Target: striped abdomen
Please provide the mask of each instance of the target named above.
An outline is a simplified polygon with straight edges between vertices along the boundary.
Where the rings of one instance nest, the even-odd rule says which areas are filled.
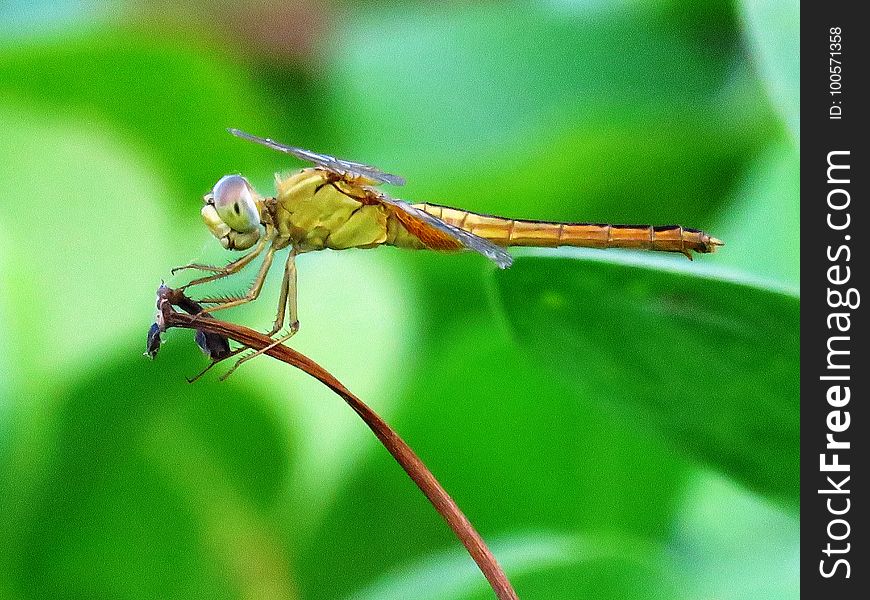
[[[655,226],[647,225],[623,225],[549,222],[509,219],[488,215],[479,214],[438,205],[422,203],[414,206],[455,226],[502,246],[520,246],[547,247],[568,246],[602,248],[628,248],[682,253],[691,259],[691,252],[710,253],[723,243],[705,232],[676,225]]]

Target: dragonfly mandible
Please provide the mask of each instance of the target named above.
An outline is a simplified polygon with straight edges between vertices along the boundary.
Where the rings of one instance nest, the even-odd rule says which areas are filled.
[[[257,300],[276,253],[289,246],[274,324],[268,335],[275,336],[288,323],[288,330],[274,341],[278,345],[299,331],[296,303],[296,255],[324,249],[373,248],[381,245],[441,251],[470,250],[484,255],[502,268],[510,267],[513,259],[505,248],[511,246],[542,247],[571,246],[601,248],[628,248],[681,253],[692,259],[692,252],[711,253],[724,243],[702,231],[675,225],[661,226],[555,222],[503,218],[430,203],[411,203],[392,197],[376,187],[382,184],[404,185],[404,179],[371,166],[283,144],[230,128],[230,134],[314,164],[287,177],[276,176],[276,196],[261,197],[242,175],[224,175],[204,198],[201,216],[211,232],[226,249],[248,252],[222,267],[193,263],[172,270],[194,269],[212,273],[187,283],[182,289],[233,275],[263,254],[263,262],[247,293],[237,297],[203,297],[199,302],[212,305],[203,311],[210,313]]]

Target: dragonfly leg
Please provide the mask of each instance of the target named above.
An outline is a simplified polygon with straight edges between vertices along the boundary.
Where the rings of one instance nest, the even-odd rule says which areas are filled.
[[[271,246],[265,256],[264,260],[256,277],[250,288],[241,298],[229,299],[225,297],[210,297],[199,299],[198,302],[203,303],[212,303],[216,305],[204,309],[198,316],[204,314],[211,313],[251,302],[257,299],[260,293],[273,259],[276,250],[274,246]]]
[[[283,343],[292,337],[297,331],[291,328],[287,333],[274,339],[273,342],[252,354],[241,358],[225,373],[221,375],[220,380],[224,381],[244,363],[254,358]]]
[[[241,358],[224,374],[220,377],[221,381],[225,380],[243,364],[252,359],[285,342],[299,331],[299,322],[297,316],[297,288],[296,284],[297,276],[295,261],[297,251],[293,248],[287,258],[278,305],[278,310],[273,328],[266,335],[271,337],[281,330],[284,324],[285,316],[289,316],[290,328],[286,333],[274,339],[272,343],[250,355]]]
[[[248,347],[243,347],[233,351],[229,354],[220,358],[211,360],[208,365],[192,377],[187,378],[187,382],[192,384],[198,380],[219,363],[240,353],[245,351]]]
[[[179,290],[184,290],[192,286],[220,279],[236,273],[253,261],[263,250],[272,237],[268,236],[263,236],[254,248],[248,253],[222,267],[210,267],[192,264],[176,268],[172,270],[173,274],[180,270],[191,268],[214,271],[213,275],[195,279],[180,287]],[[203,269],[199,267],[208,267]]]
[[[295,262],[297,251],[292,248],[285,264],[284,276],[281,287],[281,291],[278,304],[278,309],[273,327],[266,335],[270,337],[274,335],[283,328],[285,319],[285,315],[289,315],[290,327],[290,336],[299,331],[299,322],[297,316],[297,274]]]
[[[211,265],[207,265],[199,263],[189,263],[189,264],[172,268],[171,270],[171,274],[174,275],[178,272],[185,270],[193,269],[203,271],[214,272],[218,272],[222,271],[226,267],[219,267]]]

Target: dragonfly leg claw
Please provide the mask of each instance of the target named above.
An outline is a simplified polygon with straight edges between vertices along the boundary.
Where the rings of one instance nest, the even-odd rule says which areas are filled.
[[[298,320],[290,324],[288,331],[290,336],[295,335],[299,331],[300,327],[299,321]],[[282,329],[283,325],[276,322],[274,327],[270,331],[265,333],[266,336],[270,338],[274,336]]]

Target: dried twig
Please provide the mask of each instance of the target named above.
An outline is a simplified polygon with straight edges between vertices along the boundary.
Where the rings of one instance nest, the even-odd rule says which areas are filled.
[[[499,600],[518,600],[517,595],[504,572],[478,533],[453,500],[421,460],[396,432],[369,407],[322,367],[304,355],[284,345],[278,345],[267,349],[264,353],[299,369],[317,379],[336,393],[357,413],[416,484],[456,534],[487,579]],[[158,291],[158,325],[149,332],[148,354],[154,356],[159,348],[159,333],[171,327],[198,329],[201,348],[212,354],[213,360],[221,360],[227,356],[222,350],[227,339],[232,339],[249,348],[260,350],[273,344],[270,338],[251,329],[215,319],[207,315],[196,316],[203,308],[188,298],[180,291],[162,285]],[[177,306],[192,315],[176,312],[172,306]],[[221,350],[216,353],[210,351],[215,347]]]

